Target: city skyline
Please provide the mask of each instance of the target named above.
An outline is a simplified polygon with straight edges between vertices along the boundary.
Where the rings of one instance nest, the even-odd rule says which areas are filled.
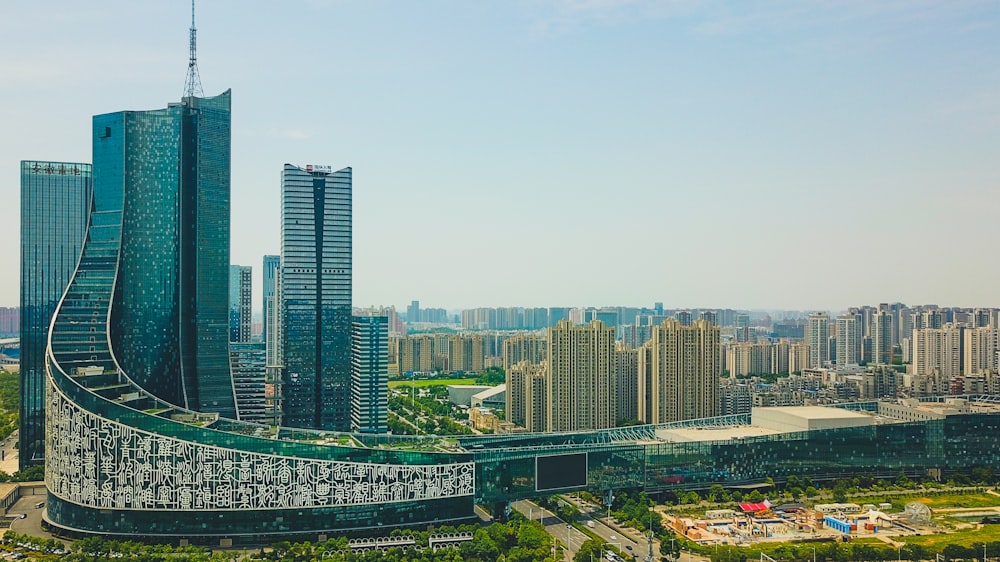
[[[981,244],[954,244],[951,237],[993,217],[998,175],[989,162],[1000,131],[996,6],[973,2],[871,6],[860,2],[794,5],[628,2],[575,2],[491,5],[443,4],[440,11],[411,6],[317,2],[243,9],[224,1],[198,4],[201,76],[209,94],[233,87],[238,110],[233,132],[233,245],[230,263],[254,265],[254,295],[260,295],[261,256],[279,252],[280,164],[349,164],[355,168],[355,304],[404,304],[414,299],[450,309],[507,305],[538,306],[666,302],[668,307],[686,306],[841,310],[860,303],[899,302],[967,306],[997,306],[989,280],[1000,273],[1000,263],[981,259]],[[9,6],[1,30],[3,116],[17,134],[0,141],[0,186],[5,200],[16,200],[20,159],[90,161],[89,116],[122,109],[148,110],[181,93],[189,12],[184,6],[117,3],[87,7],[58,3]],[[277,33],[308,20],[353,21],[335,37]],[[0,279],[0,307],[18,303],[17,275]],[[0,240],[2,254],[17,261],[17,238]],[[316,87],[280,87],[299,79]],[[668,238],[678,242],[661,248],[654,241]]]

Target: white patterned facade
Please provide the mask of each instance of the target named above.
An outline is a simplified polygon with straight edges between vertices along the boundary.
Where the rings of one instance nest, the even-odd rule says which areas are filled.
[[[47,391],[46,481],[49,492],[66,501],[93,508],[121,510],[249,510],[383,504],[474,495],[474,466],[472,462],[434,465],[379,464],[308,459],[243,451],[195,443],[145,432],[95,415],[70,402],[49,380]]]

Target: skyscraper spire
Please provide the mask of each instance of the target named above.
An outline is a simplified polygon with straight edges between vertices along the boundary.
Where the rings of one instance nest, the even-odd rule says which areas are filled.
[[[195,7],[195,2],[192,0],[192,21],[190,30],[189,47],[190,52],[188,68],[183,97],[203,97],[204,95],[197,65],[196,46]]]

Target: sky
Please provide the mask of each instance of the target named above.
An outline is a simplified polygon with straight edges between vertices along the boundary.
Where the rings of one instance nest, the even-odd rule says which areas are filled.
[[[882,302],[998,307],[1000,183],[1000,4],[993,0],[803,0],[798,1],[628,0],[395,0],[200,0],[197,6],[198,64],[206,96],[233,89],[231,262],[254,266],[257,302],[262,255],[280,252],[280,171],[284,163],[353,167],[354,306],[397,305],[418,299],[422,307],[646,305],[829,310]],[[161,108],[181,98],[187,66],[190,5],[185,0],[6,1],[0,9],[0,195],[7,211],[0,216],[0,306],[18,305],[20,159],[90,162],[91,116],[102,113]]]

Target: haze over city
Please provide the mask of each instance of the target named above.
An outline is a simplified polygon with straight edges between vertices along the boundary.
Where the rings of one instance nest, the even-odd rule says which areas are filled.
[[[961,306],[995,306],[1000,263],[989,253],[1000,188],[995,160],[1000,134],[1000,8],[989,2],[828,3],[567,1],[538,3],[235,2],[204,1],[198,5],[199,63],[206,96],[233,88],[231,263],[253,265],[259,282],[261,254],[279,252],[279,175],[283,162],[354,167],[354,304],[422,304],[441,307],[646,304],[661,300],[666,306],[814,309],[893,301]],[[136,3],[118,1],[89,6],[67,1],[6,5],[0,23],[0,114],[8,132],[0,141],[0,197],[17,209],[20,159],[91,161],[91,115],[127,109],[153,109],[182,94],[190,13],[185,2]],[[18,262],[18,215],[14,209],[5,217],[0,256]],[[18,304],[18,275],[0,275],[0,306]]]

